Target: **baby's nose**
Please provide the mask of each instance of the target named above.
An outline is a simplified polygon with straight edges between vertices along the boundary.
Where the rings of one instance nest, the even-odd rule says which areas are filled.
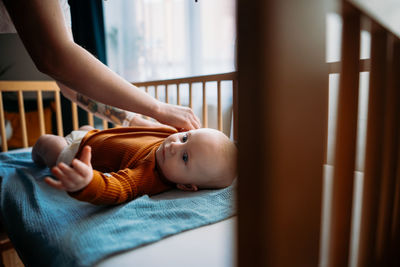
[[[172,155],[176,155],[175,154],[177,150],[177,144],[176,142],[173,142],[169,143],[168,149],[170,154]]]

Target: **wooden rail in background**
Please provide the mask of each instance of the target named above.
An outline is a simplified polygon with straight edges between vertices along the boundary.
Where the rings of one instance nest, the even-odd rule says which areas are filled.
[[[231,84],[233,101],[232,105],[234,137],[237,141],[237,80],[235,71],[230,73],[218,74],[156,81],[132,83],[138,87],[143,88],[147,93],[149,87],[155,87],[155,97],[158,98],[158,86],[164,86],[165,90],[165,100],[168,104],[168,86],[176,85],[177,89],[177,104],[181,105],[181,95],[180,93],[182,85],[188,84],[189,90],[189,106],[192,107],[193,103],[193,96],[192,91],[193,84],[198,83],[202,84],[202,101],[203,105],[202,109],[203,123],[203,127],[208,127],[207,116],[208,118],[206,89],[208,83],[217,83],[217,129],[223,131],[222,105],[221,92],[221,82],[226,81],[231,81]],[[18,102],[22,133],[22,142],[24,148],[28,147],[28,130],[25,116],[23,92],[37,92],[37,99],[40,133],[45,134],[45,125],[43,113],[43,103],[42,92],[54,92],[54,96],[56,109],[56,114],[57,134],[63,136],[61,107],[60,102],[60,90],[56,83],[52,81],[0,81],[0,94],[3,92],[16,92],[18,97]],[[2,95],[0,95],[0,129],[2,144],[2,151],[8,151],[8,147],[6,138],[3,99]],[[75,103],[71,103],[72,109],[72,123],[74,131],[79,128],[78,112],[78,108]],[[94,127],[94,119],[92,114],[88,113],[88,123]],[[107,121],[103,120],[103,128],[107,130],[108,126]]]

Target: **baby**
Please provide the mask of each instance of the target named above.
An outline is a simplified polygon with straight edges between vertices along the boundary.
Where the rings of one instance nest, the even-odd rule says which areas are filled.
[[[49,166],[53,174],[58,180],[49,177],[45,178],[46,183],[55,188],[67,191],[74,198],[100,205],[116,204],[126,202],[145,194],[153,195],[167,190],[175,186],[181,190],[196,191],[202,188],[221,188],[229,186],[232,182],[236,175],[236,166],[237,148],[222,132],[213,129],[205,128],[183,132],[179,132],[169,127],[123,127],[104,130],[96,130],[90,126],[84,126],[64,138],[56,135],[42,135],[35,144],[32,151],[32,158],[36,164]]]

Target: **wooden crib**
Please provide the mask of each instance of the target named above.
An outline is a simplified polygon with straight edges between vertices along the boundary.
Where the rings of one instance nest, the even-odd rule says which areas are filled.
[[[239,172],[238,203],[239,207],[238,260],[240,266],[400,266],[399,209],[400,205],[399,139],[400,33],[390,29],[357,1],[252,1],[238,0],[238,61],[239,103]],[[369,97],[365,156],[365,168],[360,172],[363,177],[359,234],[351,227],[358,222],[354,212],[354,185],[359,85],[360,72],[369,72]],[[327,163],[328,75],[336,73],[340,75],[333,172],[330,204],[326,206],[325,199],[323,168]],[[340,15],[343,21],[340,62],[326,63],[326,12],[333,12]],[[371,58],[360,60],[360,33],[362,29],[371,33]],[[358,250],[350,249],[353,243],[357,244]]]
[[[232,90],[232,102],[228,103],[233,113],[237,113],[237,88],[236,73],[232,72],[230,73],[192,77],[135,83],[136,86],[149,93],[150,89],[154,97],[168,103],[170,100],[169,94],[175,89],[174,100],[174,104],[181,105],[182,97],[181,98],[182,87],[186,86],[188,99],[186,99],[189,107],[193,107],[193,86],[200,85],[201,94],[201,114],[198,114],[202,121],[203,127],[208,127],[208,115],[207,90],[215,90],[217,99],[216,115],[217,123],[216,128],[221,131],[223,130],[222,83],[230,83],[226,86]],[[5,92],[13,92],[17,94],[19,115],[20,119],[22,142],[22,148],[28,148],[28,136],[29,128],[39,127],[40,134],[45,134],[46,125],[43,113],[43,98],[42,96],[44,92],[54,92],[54,110],[56,117],[56,134],[63,136],[62,115],[60,96],[60,89],[54,81],[0,81],[0,93]],[[39,125],[29,125],[26,119],[24,105],[24,92],[36,92],[37,100],[38,119]],[[3,103],[3,98],[0,96],[0,128],[1,136],[2,152],[8,151]],[[78,118],[78,108],[75,103],[71,103],[72,117],[72,127],[75,131],[81,124]],[[94,126],[94,116],[88,112],[87,119],[89,125]],[[107,129],[108,125],[107,121],[103,120],[101,125],[103,129]],[[234,116],[233,124],[237,126],[237,116]],[[225,129],[225,132],[229,135],[230,129]],[[160,99],[161,90],[164,98]],[[212,83],[217,86],[211,87]],[[234,125],[233,129],[238,128]]]

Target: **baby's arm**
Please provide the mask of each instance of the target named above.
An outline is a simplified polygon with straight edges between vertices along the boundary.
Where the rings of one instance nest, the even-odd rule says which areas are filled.
[[[88,185],[91,181],[93,177],[93,169],[90,162],[91,160],[91,150],[90,146],[85,146],[82,151],[80,159],[74,159],[72,162],[72,168],[64,163],[60,163],[56,166],[51,169],[52,173],[59,179],[57,180],[50,177],[45,177],[45,182],[54,188],[71,192],[79,191]]]

